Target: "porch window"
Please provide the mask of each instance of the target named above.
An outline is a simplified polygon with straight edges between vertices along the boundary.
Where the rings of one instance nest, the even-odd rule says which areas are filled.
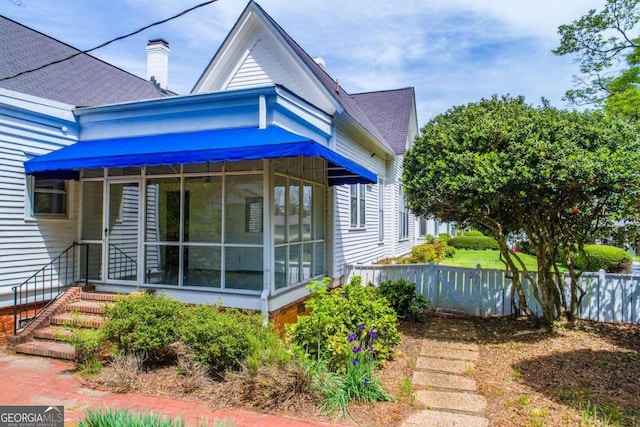
[[[262,290],[263,283],[263,175],[257,162],[240,162],[226,165],[225,172],[210,172],[223,169],[217,164],[209,164],[196,167],[185,167],[185,174],[181,176],[165,177],[148,177],[146,186],[145,267],[145,282],[169,285],[196,286],[249,290]],[[171,172],[166,170],[147,171],[153,173]],[[235,172],[244,170],[249,172]]]
[[[364,184],[352,184],[350,187],[350,224],[351,228],[364,228],[366,225],[366,188]]]
[[[59,179],[44,179],[36,177],[33,180],[32,211],[33,216],[67,218],[67,184],[65,180]]]
[[[275,288],[280,289],[307,281],[312,278],[324,275],[324,259],[325,245],[324,241],[325,217],[325,185],[312,181],[323,176],[316,174],[317,170],[324,170],[325,166],[323,160],[303,158],[291,158],[286,165],[283,161],[279,167],[277,162],[273,193],[274,213],[273,221],[275,278]]]

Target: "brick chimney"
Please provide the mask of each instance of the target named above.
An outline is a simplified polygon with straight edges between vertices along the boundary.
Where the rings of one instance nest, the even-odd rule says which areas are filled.
[[[169,43],[163,39],[154,39],[149,41],[146,47],[147,55],[147,79],[152,81],[162,89],[168,89],[168,62],[170,50],[169,47]]]

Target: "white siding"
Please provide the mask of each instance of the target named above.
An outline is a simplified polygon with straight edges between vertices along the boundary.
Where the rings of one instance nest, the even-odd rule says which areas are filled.
[[[293,77],[279,57],[269,47],[263,40],[258,39],[252,47],[226,86],[225,90],[249,88],[276,84],[280,84],[297,93],[304,96],[303,90],[297,80]]]
[[[69,182],[68,191],[68,219],[25,220],[26,177],[24,171],[23,162],[31,155],[43,154],[73,143],[76,138],[72,135],[67,135],[61,130],[62,126],[70,127],[74,125],[61,117],[72,116],[69,109],[66,113],[57,110],[59,106],[51,108],[35,102],[32,106],[34,111],[52,110],[58,117],[29,112],[17,107],[26,105],[24,98],[18,103],[14,97],[9,98],[0,93],[0,307],[13,304],[11,287],[21,283],[59,254],[76,240],[78,232],[76,220],[78,213],[74,202],[77,198],[78,185]]]
[[[350,226],[350,185],[343,185],[334,187],[334,206],[333,277],[341,276],[344,272],[344,267],[347,263],[372,262],[388,256],[388,246],[378,240],[378,185],[366,185],[366,227],[353,230]],[[385,161],[376,156],[372,157],[371,152],[343,133],[339,133],[336,138],[335,150],[380,176],[386,178],[385,174],[386,166]],[[385,241],[391,238],[385,232]],[[388,200],[387,194],[384,202]]]

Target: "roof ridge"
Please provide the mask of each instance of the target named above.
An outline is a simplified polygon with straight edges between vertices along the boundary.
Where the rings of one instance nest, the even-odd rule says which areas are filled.
[[[406,87],[394,89],[389,89],[377,90],[362,92],[355,93],[349,94],[352,96],[370,94],[378,93],[391,92],[396,92],[410,90],[415,90],[415,87],[411,86]]]
[[[254,0],[250,0],[249,5],[252,4],[264,15],[290,46],[300,57],[310,70],[320,81],[320,82],[336,101],[343,107],[346,112],[352,119],[366,130],[372,137],[376,139],[389,150],[393,151],[391,145],[365,112],[345,89],[334,80],[332,76],[316,62],[302,46],[294,39]],[[327,82],[323,82],[322,77],[328,78],[331,82],[331,86],[327,85]],[[354,111],[349,110],[357,109],[360,114],[360,118],[354,116]],[[343,94],[347,98],[340,98]]]

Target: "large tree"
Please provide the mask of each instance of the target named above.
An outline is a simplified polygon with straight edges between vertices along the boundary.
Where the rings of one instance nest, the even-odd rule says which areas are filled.
[[[640,65],[638,58],[640,43],[638,24],[640,20],[640,0],[607,0],[600,12],[593,9],[570,24],[560,26],[558,30],[561,37],[560,45],[552,52],[561,55],[572,54],[580,65],[580,75],[574,77],[575,87],[567,91],[565,98],[576,105],[585,105],[606,106],[610,112],[618,113],[635,121],[638,114],[635,108],[635,102],[638,96],[637,88],[640,83]]]
[[[498,241],[503,259],[512,274],[514,286],[518,294],[517,308],[530,316],[534,316],[525,297],[523,286],[533,285],[535,298],[542,308],[542,319],[548,325],[561,316],[575,318],[583,294],[578,281],[580,273],[573,267],[573,261],[599,229],[615,220],[636,215],[636,201],[640,195],[640,140],[635,130],[623,121],[597,112],[571,112],[553,108],[546,103],[539,107],[526,104],[524,98],[495,98],[453,108],[426,123],[405,159],[403,180],[408,203],[413,212],[424,217],[434,216],[446,221],[478,226],[490,232]],[[526,268],[517,254],[506,244],[509,233],[524,233],[535,249],[538,263],[537,280]],[[567,295],[555,262],[561,253],[570,268],[571,284]],[[529,279],[521,284],[519,272]]]

